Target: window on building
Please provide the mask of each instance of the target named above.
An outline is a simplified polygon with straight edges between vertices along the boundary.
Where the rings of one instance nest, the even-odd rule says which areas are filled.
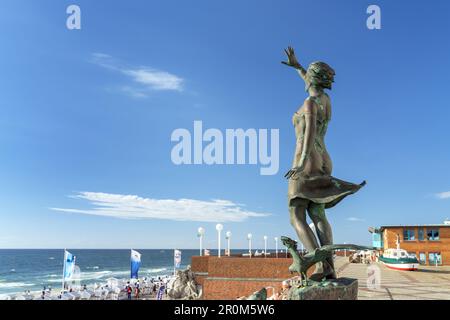
[[[439,252],[430,252],[428,258],[430,266],[431,265],[441,265],[442,263],[441,253]]]
[[[426,254],[422,252],[420,252],[419,255],[419,260],[420,264],[426,264]]]
[[[410,241],[415,240],[415,234],[414,229],[404,229],[403,232],[403,239],[406,241]]]
[[[418,239],[419,241],[423,241],[424,239],[424,230],[423,228],[419,228],[418,231]]]
[[[427,229],[427,239],[432,241],[437,240],[439,240],[439,229]]]

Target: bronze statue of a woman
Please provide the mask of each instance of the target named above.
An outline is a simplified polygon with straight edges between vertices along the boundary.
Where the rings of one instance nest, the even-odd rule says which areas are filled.
[[[325,213],[325,209],[333,207],[345,197],[358,191],[366,183],[355,184],[340,180],[331,176],[332,170],[332,162],[326,148],[324,140],[328,124],[331,119],[331,104],[329,96],[325,93],[325,89],[331,89],[335,74],[334,70],[327,64],[323,62],[312,62],[306,71],[297,60],[293,48],[289,47],[285,51],[288,61],[282,63],[296,69],[305,83],[305,89],[309,95],[297,112],[294,113],[293,120],[296,136],[296,148],[292,168],[284,176],[289,179],[288,194],[288,203],[291,222],[300,240],[308,251],[312,252],[316,248],[326,245],[333,244],[332,230]],[[311,279],[319,280],[323,278],[336,278],[331,254],[326,264],[318,264]],[[317,240],[306,219],[306,213],[315,225]]]

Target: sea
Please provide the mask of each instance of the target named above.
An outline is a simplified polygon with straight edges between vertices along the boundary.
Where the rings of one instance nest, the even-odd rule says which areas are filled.
[[[60,290],[62,282],[64,250],[30,250],[0,249],[0,296],[7,294],[24,292],[28,290],[33,291],[39,291],[46,287],[50,287]],[[130,279],[130,250],[112,250],[74,249],[69,251],[76,256],[76,264],[79,268],[81,285],[89,285],[106,283],[108,278]],[[173,274],[174,268],[174,249],[134,249],[141,253],[141,263],[139,273],[139,278],[147,277],[149,279]],[[182,255],[180,269],[185,269],[191,262],[191,256],[200,254],[198,250],[184,249]]]

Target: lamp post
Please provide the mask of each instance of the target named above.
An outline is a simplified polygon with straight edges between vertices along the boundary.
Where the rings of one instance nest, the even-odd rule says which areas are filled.
[[[251,243],[252,235],[250,232],[247,236],[247,238],[249,242],[249,257],[251,258],[252,253],[251,250]]]
[[[266,235],[262,238],[264,238],[264,254],[266,258],[267,255],[267,241],[268,237]]]
[[[220,259],[221,255],[221,232],[223,229],[223,225],[221,224],[217,224],[216,227],[216,229],[218,233],[218,256]]]
[[[203,227],[199,227],[198,230],[197,236],[199,237],[200,251],[200,256],[202,256],[202,248],[203,236],[205,232],[205,229]]]
[[[231,231],[227,231],[226,234],[227,244],[228,254],[226,255],[230,256],[231,249],[230,248],[230,243],[231,235],[232,235]]]
[[[277,259],[278,257],[278,237],[276,237],[274,238],[275,242],[276,256]]]

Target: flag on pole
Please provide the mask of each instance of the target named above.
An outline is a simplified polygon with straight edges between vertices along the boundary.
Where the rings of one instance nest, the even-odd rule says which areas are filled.
[[[136,278],[134,279],[138,279],[138,273],[141,261],[141,254],[138,252],[134,250],[131,250],[131,279]]]
[[[66,281],[71,280],[72,277],[74,272],[75,266],[75,262],[76,256],[75,256],[66,250],[65,249],[64,256],[64,262],[63,271],[64,269],[63,276],[63,282]]]
[[[175,268],[179,268],[181,263],[181,254],[182,254],[180,250],[175,249],[174,252],[174,266]]]

